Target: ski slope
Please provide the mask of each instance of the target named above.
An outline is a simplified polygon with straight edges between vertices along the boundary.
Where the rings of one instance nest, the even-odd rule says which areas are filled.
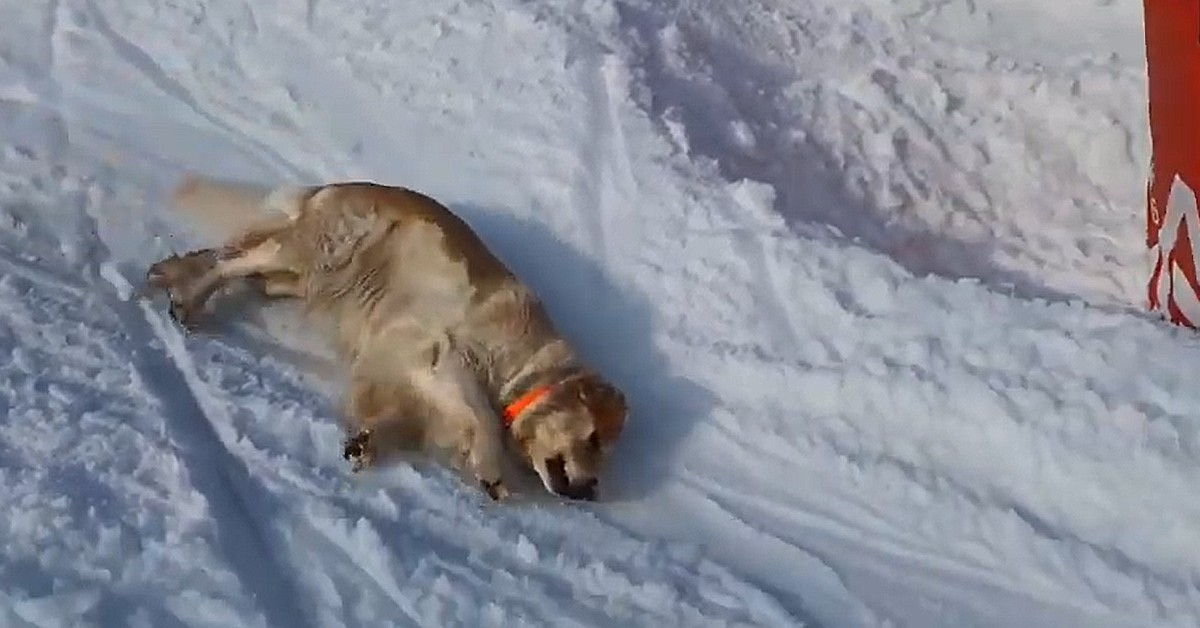
[[[1145,117],[1141,6],[1138,0],[445,0],[205,0],[0,0],[0,502],[0,626],[749,626],[1200,626],[1200,392],[1191,379],[1200,340],[1141,314]],[[366,179],[418,188],[457,209],[538,292],[578,347],[625,389],[635,410],[599,504],[558,504],[541,499],[493,505],[438,466],[403,466],[355,477],[343,461],[326,355],[285,305],[226,319],[212,334],[183,336],[160,305],[135,296],[147,263],[206,240],[167,206],[167,192],[186,171],[261,183]]]

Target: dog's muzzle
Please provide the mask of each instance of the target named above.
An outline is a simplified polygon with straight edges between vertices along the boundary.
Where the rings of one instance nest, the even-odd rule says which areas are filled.
[[[598,482],[597,478],[586,478],[572,482],[566,472],[566,467],[564,457],[560,455],[552,458],[546,459],[545,463],[552,492],[566,498],[576,500],[595,501],[597,497],[597,488]]]

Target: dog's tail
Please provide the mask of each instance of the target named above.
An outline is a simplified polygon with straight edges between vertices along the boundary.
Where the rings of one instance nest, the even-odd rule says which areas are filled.
[[[172,208],[210,244],[224,242],[283,214],[291,216],[298,214],[304,198],[317,188],[295,185],[266,185],[219,179],[189,173],[179,181],[171,195]],[[311,382],[322,387],[335,380],[340,371],[337,367],[336,356],[325,344],[319,335],[314,335],[305,323],[307,316],[286,302],[258,301],[259,307],[248,311],[248,333],[253,333],[266,349],[291,360]]]
[[[294,218],[299,213],[302,202],[315,188],[311,186],[285,185],[274,187],[237,181],[223,180],[188,173],[177,185],[172,195],[173,204],[188,220],[208,236],[223,241],[256,226],[280,213]]]

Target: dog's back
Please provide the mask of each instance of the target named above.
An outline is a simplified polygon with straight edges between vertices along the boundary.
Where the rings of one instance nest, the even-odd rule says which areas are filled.
[[[331,243],[310,242],[304,248],[317,257],[337,248],[338,243],[353,243],[353,256],[342,259],[308,260],[325,266],[310,281],[310,301],[323,309],[336,308],[342,325],[339,332],[347,346],[362,347],[362,334],[375,334],[401,319],[453,335],[486,359],[496,371],[488,374],[503,380],[530,353],[558,336],[536,296],[496,257],[464,220],[429,196],[404,188],[352,182],[326,185],[302,200],[303,211],[296,220],[296,231],[304,237],[335,239]]]

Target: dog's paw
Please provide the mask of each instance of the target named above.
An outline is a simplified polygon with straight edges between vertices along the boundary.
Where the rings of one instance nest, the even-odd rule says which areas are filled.
[[[168,312],[172,320],[178,324],[187,332],[195,332],[200,328],[198,312],[199,308],[184,300],[177,298],[175,294],[171,294],[170,302]]]
[[[371,438],[372,434],[371,430],[364,429],[344,441],[343,457],[352,463],[352,471],[357,473],[370,466],[374,458],[374,453]]]
[[[198,329],[198,319],[204,306],[203,299],[198,298],[197,293],[200,283],[207,272],[213,268],[217,261],[217,253],[211,249],[201,249],[180,255],[173,255],[152,264],[147,270],[141,294],[142,298],[152,298],[156,292],[165,292],[170,302],[168,313],[173,320],[190,332]]]
[[[168,289],[177,285],[191,282],[197,279],[214,267],[219,258],[219,252],[210,248],[204,248],[181,254],[173,254],[150,265],[147,270],[145,278],[146,287],[153,289]]]
[[[162,260],[150,266],[147,270],[144,280],[142,290],[142,294],[147,297],[152,296],[155,292],[168,289],[170,282],[164,267],[168,260]]]
[[[481,488],[488,496],[492,501],[502,501],[510,496],[510,491],[502,480],[497,480],[491,481],[480,479],[479,482]]]

